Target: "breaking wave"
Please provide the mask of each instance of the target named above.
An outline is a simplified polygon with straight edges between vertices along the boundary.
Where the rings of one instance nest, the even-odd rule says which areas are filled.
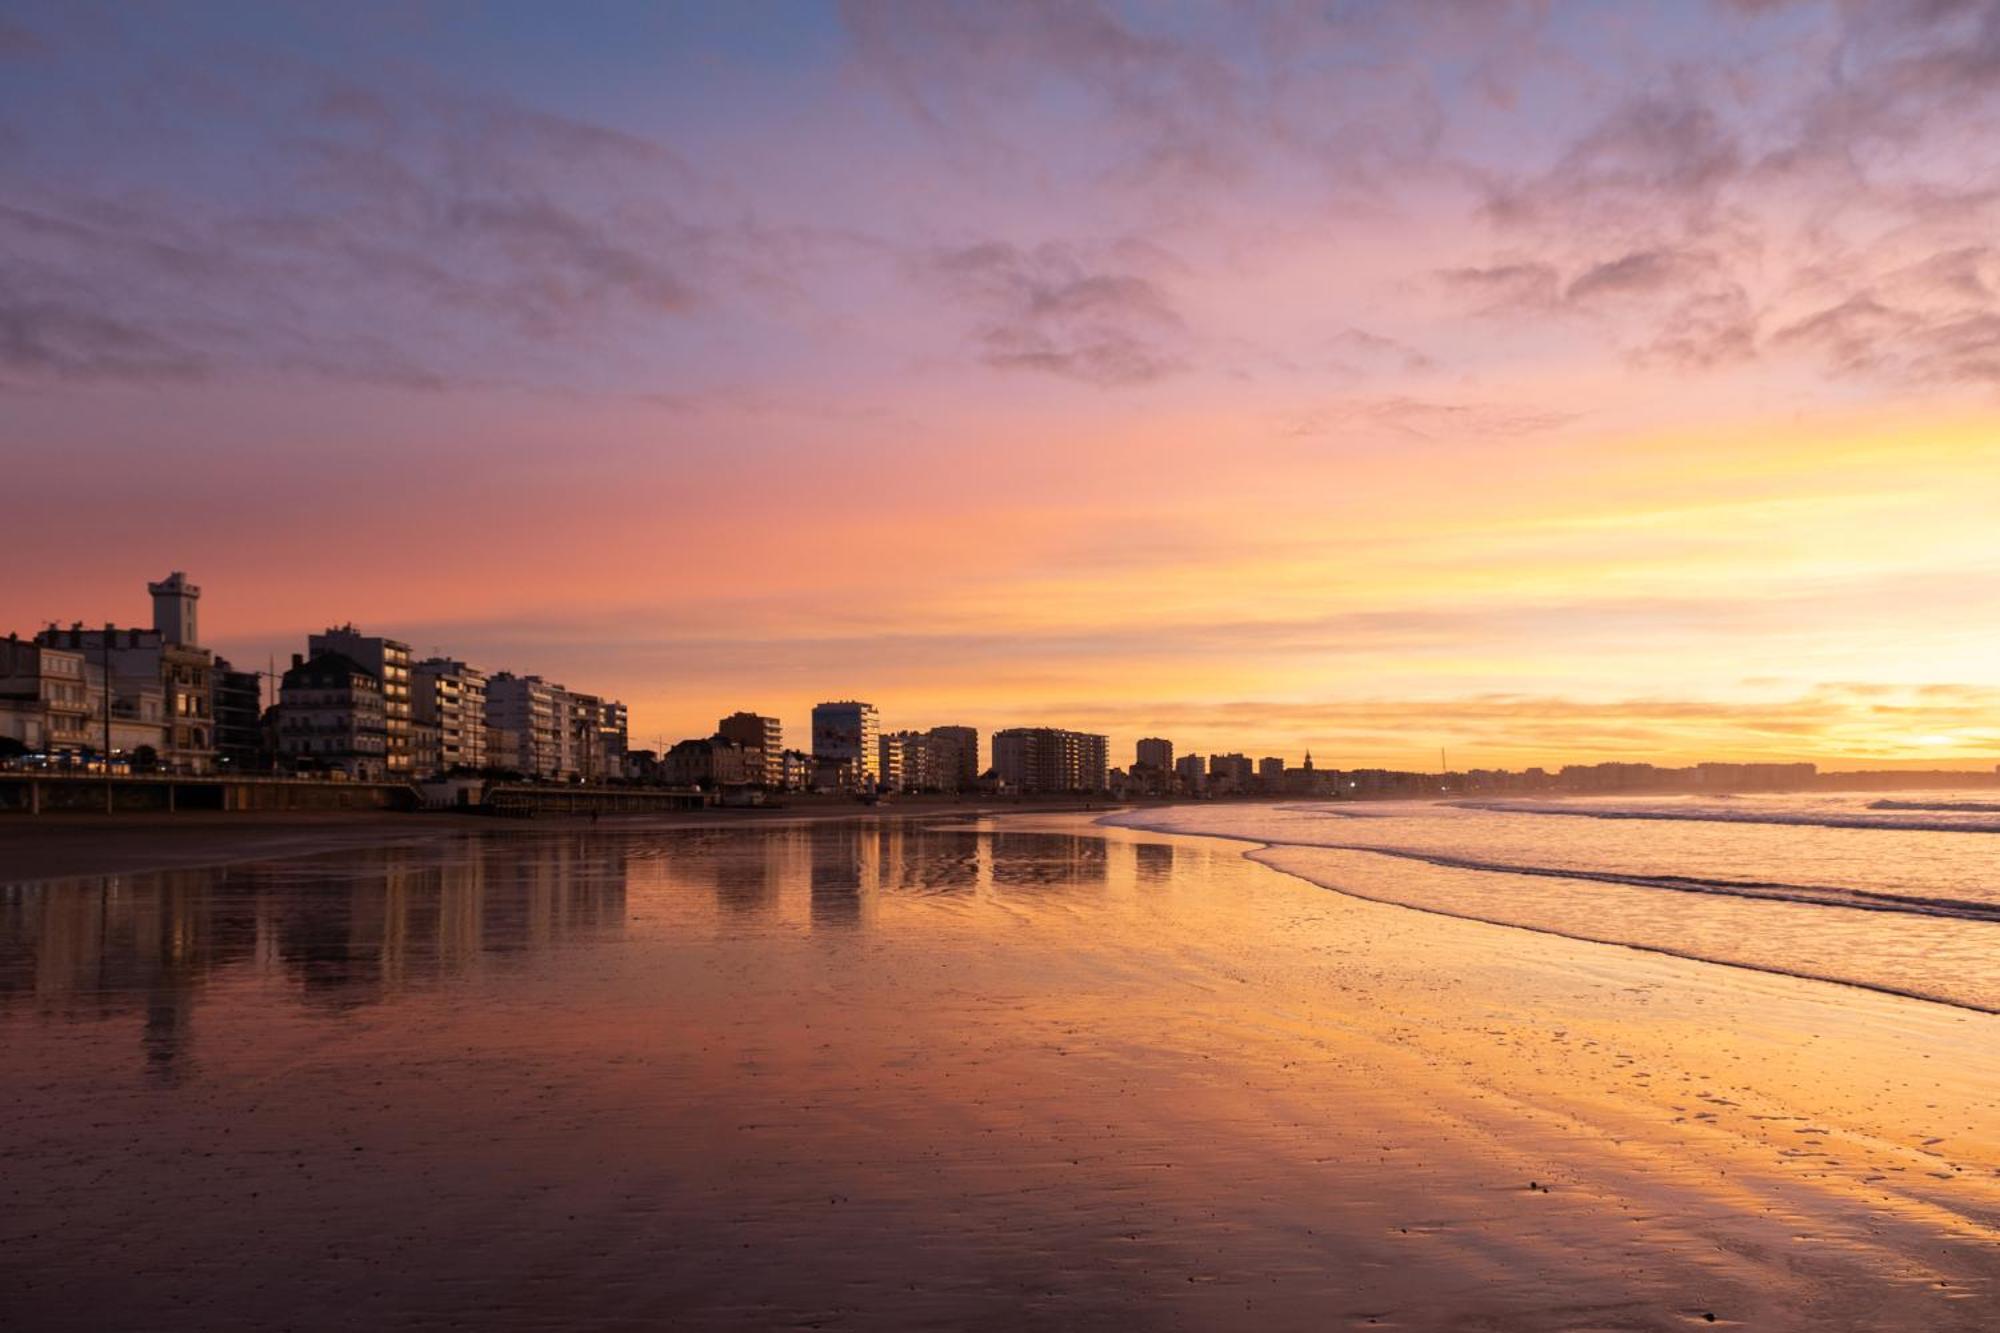
[[[1661,805],[1622,806],[1574,803],[1557,803],[1459,801],[1446,803],[1455,808],[1493,813],[1575,817],[1610,820],[1680,821],[1858,829],[2000,834],[2000,819],[1978,821],[1910,818],[1833,812],[1789,811]],[[1977,803],[1896,803],[1874,802],[1868,809],[1942,812],[1953,811],[2000,814],[2000,806]]]

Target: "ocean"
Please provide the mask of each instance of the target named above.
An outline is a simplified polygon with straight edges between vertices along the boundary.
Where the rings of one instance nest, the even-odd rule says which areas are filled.
[[[1113,815],[1109,823],[1161,832],[1222,836],[1258,845],[1251,858],[1339,893],[1456,917],[1920,998],[1988,1013],[2000,1012],[2000,807],[1990,791],[1882,794],[1863,793],[1358,803],[1202,804]]]

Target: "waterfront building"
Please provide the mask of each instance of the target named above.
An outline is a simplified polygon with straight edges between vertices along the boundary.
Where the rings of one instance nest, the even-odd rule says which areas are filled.
[[[442,759],[442,730],[436,722],[414,717],[410,723],[412,771],[419,779],[437,777],[447,771]]]
[[[877,747],[878,752],[877,779],[879,789],[886,792],[898,792],[915,790],[907,784],[906,758],[911,761],[910,767],[921,768],[925,765],[922,753],[922,740],[919,734],[907,731],[884,734],[878,738]]]
[[[502,671],[488,678],[485,705],[490,764],[536,778],[556,778],[563,775],[570,750],[567,691],[535,675],[521,676]]]
[[[262,677],[256,671],[237,671],[227,659],[216,658],[211,676],[212,707],[217,768],[222,771],[244,773],[264,771],[270,767],[270,756],[264,744]]]
[[[164,767],[169,735],[166,686],[141,679],[122,683],[114,681],[111,694],[110,748],[114,760],[141,769]],[[87,727],[94,737],[93,748],[100,746],[104,730],[103,711],[105,676],[102,667],[86,659],[87,696],[91,702],[91,715]]]
[[[201,594],[182,571],[172,571],[166,579],[147,583],[153,606],[153,627],[168,644],[192,647],[199,645],[197,604]]]
[[[1280,757],[1266,757],[1259,760],[1257,774],[1260,787],[1269,792],[1276,792],[1282,788],[1286,769],[1285,760]]]
[[[606,703],[596,696],[572,691],[564,691],[567,748],[561,771],[564,776],[573,776],[587,783],[600,783],[611,773],[606,752]]]
[[[26,753],[44,755],[61,764],[78,762],[86,752],[95,753],[102,748],[100,699],[94,702],[90,694],[91,676],[82,652],[49,647],[11,634],[0,646],[0,737],[14,742]],[[91,725],[94,719],[100,724],[94,733]]]
[[[79,622],[64,630],[52,626],[35,637],[39,645],[82,654],[86,661],[110,673],[114,720],[123,712],[126,721],[145,728],[150,693],[159,692],[161,732],[156,747],[150,740],[141,743],[156,750],[158,767],[170,772],[198,774],[212,771],[216,755],[212,707],[212,653],[198,645],[197,603],[201,594],[184,573],[175,570],[165,579],[147,584],[153,607],[153,627],[148,630],[112,627],[85,630]]]
[[[740,745],[757,748],[763,755],[765,767],[762,781],[765,786],[774,789],[782,789],[786,784],[782,726],[779,718],[739,710],[719,720],[716,734]]]
[[[1739,763],[1703,762],[1695,766],[1695,785],[1705,790],[1731,792],[1809,788],[1816,782],[1817,769],[1814,763]]]
[[[387,777],[388,732],[382,681],[374,671],[339,652],[316,653],[310,660],[295,653],[292,668],[281,677],[278,732],[280,757],[288,768],[303,772],[340,771],[357,780],[380,781]]]
[[[1163,796],[1171,793],[1174,783],[1174,747],[1171,741],[1160,738],[1143,738],[1135,745],[1135,759],[1126,777],[1123,789],[1127,794],[1138,796]]]
[[[1182,788],[1188,795],[1201,795],[1206,786],[1207,768],[1205,758],[1199,754],[1189,754],[1177,760],[1174,769]]]
[[[932,727],[927,733],[935,746],[936,761],[942,766],[937,786],[940,790],[968,792],[976,788],[981,770],[978,730],[961,724]]]
[[[844,789],[873,790],[880,780],[879,715],[873,704],[849,700],[820,703],[812,711],[812,743],[815,766],[815,785],[833,785]],[[833,780],[830,784],[821,780],[823,774]]]
[[[375,674],[381,685],[386,729],[386,769],[392,775],[403,778],[412,775],[411,728],[412,719],[411,654],[409,645],[396,640],[361,634],[351,622],[308,637],[308,651],[313,657],[336,652]]]
[[[527,773],[517,762],[522,746],[522,733],[513,729],[493,725],[491,719],[491,705],[489,701],[489,720],[484,732],[487,758],[486,767],[510,772]]]
[[[1029,793],[1098,792],[1108,789],[1108,737],[1053,728],[1012,728],[996,732],[992,739],[994,773],[1010,789]]]
[[[812,757],[806,752],[795,749],[787,749],[782,753],[783,768],[782,789],[788,791],[805,791],[812,786],[814,767]]]
[[[1302,768],[1286,769],[1284,785],[1286,793],[1296,795],[1340,795],[1344,789],[1340,785],[1340,775],[1337,771],[1316,769],[1309,749],[1305,755]]]
[[[413,756],[413,770],[419,777],[445,774],[457,770],[477,770],[487,766],[486,673],[456,659],[433,657],[412,665],[411,674],[413,749],[424,753]],[[430,728],[422,746],[414,745],[415,726]]]
[[[1251,761],[1240,753],[1212,755],[1209,762],[1209,775],[1211,788],[1219,793],[1239,794],[1248,791],[1253,771]]]
[[[621,776],[626,768],[629,743],[629,712],[626,705],[617,700],[599,699],[597,709],[597,780],[602,781]]]
[[[698,787],[706,790],[753,785],[763,781],[764,757],[760,748],[741,745],[719,735],[711,738],[682,740],[670,748],[662,760],[663,773],[668,785]]]
[[[908,730],[885,734],[880,742],[882,788],[907,792],[954,792],[971,790],[977,782],[977,772],[967,773],[977,765],[977,732],[968,727],[952,726],[920,731]]]

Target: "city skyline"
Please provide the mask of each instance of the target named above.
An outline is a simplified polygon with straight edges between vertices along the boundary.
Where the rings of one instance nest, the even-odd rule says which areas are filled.
[[[741,708],[678,740],[632,738],[626,704],[529,672],[495,669],[437,653],[419,659],[395,636],[369,635],[351,620],[310,635],[287,669],[242,670],[199,639],[201,589],[183,570],[145,583],[153,624],[49,625],[27,637],[14,630],[1,642],[14,688],[10,726],[29,753],[86,759],[106,737],[122,761],[143,744],[169,772],[341,769],[364,780],[407,781],[483,769],[585,782],[660,781],[710,789],[745,785],[844,792],[974,790],[988,769],[1006,791],[1118,791],[1128,795],[1340,794],[1357,783],[1315,784],[1313,775],[1371,774],[1367,795],[1426,792],[1431,777],[1472,781],[1458,790],[1621,790],[1814,785],[1814,775],[2000,773],[1993,768],[1700,758],[1676,765],[1639,758],[1517,765],[1451,762],[1440,746],[1435,767],[1347,761],[1315,765],[1309,744],[1300,766],[1264,747],[1201,750],[1155,735],[1131,739],[1132,762],[1120,763],[1113,737],[1038,723],[983,729],[957,724],[886,728],[876,703],[852,699],[816,701],[799,744],[786,744],[783,717]],[[991,766],[980,763],[980,735],[992,739]],[[117,680],[116,708],[105,726],[112,674]],[[43,644],[68,661],[35,659]],[[121,663],[108,675],[107,637]]]
[[[635,745],[701,735],[732,708],[779,714],[793,735],[823,699],[874,700],[885,725],[1056,726],[1109,735],[1115,756],[1154,732],[1187,748],[1411,769],[1630,761],[1810,760],[1825,768],[1990,768],[2000,744],[1990,633],[2000,594],[1990,558],[2000,250],[1994,247],[1992,17],[1975,6],[1717,2],[1705,5],[1425,5],[1256,11],[1129,7],[783,6],[704,12],[606,4],[581,25],[529,4],[419,11],[218,6],[162,24],[113,23],[91,5],[17,4],[0,24],[1,331],[9,554],[32,575],[0,583],[0,630],[138,622],[133,576],[186,568],[209,590],[202,637],[240,667],[287,661],[303,635],[344,622],[478,665],[579,682],[628,704]]]

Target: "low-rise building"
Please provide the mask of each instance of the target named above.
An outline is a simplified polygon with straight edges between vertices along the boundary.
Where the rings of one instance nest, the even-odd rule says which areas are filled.
[[[101,750],[102,700],[91,697],[91,676],[83,653],[51,647],[10,634],[0,645],[0,736],[17,744],[25,753],[42,756],[57,764],[74,764]],[[98,720],[101,726],[94,732],[92,720]]]
[[[765,770],[762,749],[741,745],[720,736],[710,738],[683,740],[669,749],[661,762],[668,785],[700,787],[705,790],[760,784]]]
[[[110,671],[115,715],[122,711],[133,721],[146,713],[145,698],[156,693],[160,701],[160,736],[143,744],[157,752],[157,767],[171,773],[202,774],[213,770],[216,754],[213,721],[212,657],[206,649],[168,642],[161,631],[110,626],[96,631],[75,624],[66,629],[52,627],[37,634],[37,644],[81,654],[88,666]]]
[[[161,708],[159,743],[141,742],[144,748],[155,751],[157,767],[176,773],[205,773],[213,770],[216,754],[212,705],[212,653],[199,646],[196,608],[201,592],[177,570],[165,579],[147,584],[153,607],[153,628],[84,629],[79,622],[64,630],[53,626],[36,636],[37,645],[83,655],[86,662],[110,673],[114,719],[121,711],[118,701],[123,699],[128,722],[139,722],[147,711],[149,693],[157,689]]]

